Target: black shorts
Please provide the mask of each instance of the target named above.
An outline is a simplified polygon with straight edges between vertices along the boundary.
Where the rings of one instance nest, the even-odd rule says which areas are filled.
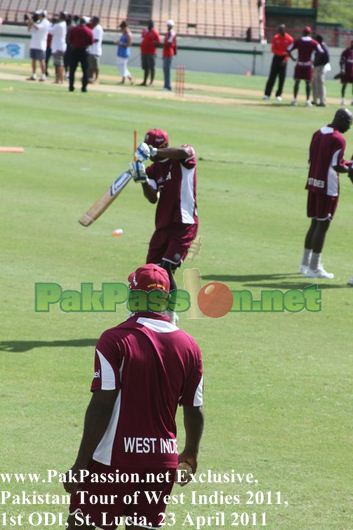
[[[151,54],[142,54],[141,57],[141,61],[142,69],[145,70],[151,70],[155,68],[155,55]]]

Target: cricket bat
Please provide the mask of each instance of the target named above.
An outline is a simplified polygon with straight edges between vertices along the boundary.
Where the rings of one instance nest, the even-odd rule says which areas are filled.
[[[120,175],[116,178],[110,187],[103,196],[94,203],[89,209],[79,220],[79,222],[81,225],[86,227],[92,224],[110,205],[117,197],[129,182],[132,177],[130,171],[125,171]]]
[[[91,225],[95,220],[99,218],[102,214],[110,205],[117,197],[129,182],[131,180],[132,176],[129,170],[127,170],[117,177],[111,185],[105,194],[90,207],[88,211],[78,220],[81,225],[86,227]],[[137,132],[135,129],[133,132],[133,149],[135,154],[137,144]]]

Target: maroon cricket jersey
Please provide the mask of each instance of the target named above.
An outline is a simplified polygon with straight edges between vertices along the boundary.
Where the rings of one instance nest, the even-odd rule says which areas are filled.
[[[192,146],[188,145],[181,146],[189,150],[189,156],[184,160],[171,160],[167,159],[155,162],[145,170],[150,180],[155,182],[156,189],[160,192],[156,213],[155,223],[157,228],[165,228],[175,223],[192,224],[197,224],[198,220],[196,198],[196,155]]]
[[[306,188],[313,192],[324,194],[335,197],[339,195],[339,177],[334,167],[339,166],[343,166],[347,163],[344,160],[344,154],[346,143],[342,134],[331,127],[326,126],[314,133],[310,146],[309,155],[309,161],[310,165],[308,178]]]
[[[298,54],[297,64],[300,66],[307,66],[311,65],[311,58],[314,51],[317,50],[322,53],[323,52],[322,48],[318,42],[313,39],[309,36],[302,36],[301,38],[296,40],[288,47],[288,51],[292,51],[297,48]]]
[[[93,460],[110,466],[139,469],[146,468],[176,468],[178,464],[178,451],[176,443],[176,426],[175,417],[178,404],[199,407],[203,402],[203,384],[201,352],[195,340],[189,335],[172,324],[167,317],[161,314],[148,312],[149,313],[137,313],[121,324],[104,332],[97,343],[95,358],[95,373],[91,388],[93,392],[97,390],[119,390],[109,425],[94,453]]]
[[[89,46],[93,44],[93,33],[91,28],[82,24],[80,24],[71,28],[70,29],[68,35],[68,40],[70,45],[72,49],[85,49]]]
[[[353,82],[353,50],[352,48],[348,48],[343,51],[341,55],[340,62],[343,72],[344,77],[347,79],[347,82]]]

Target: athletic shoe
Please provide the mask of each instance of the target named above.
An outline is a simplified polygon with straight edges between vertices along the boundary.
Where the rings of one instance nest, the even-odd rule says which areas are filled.
[[[306,275],[307,277],[312,278],[317,278],[334,279],[334,275],[335,274],[327,272],[322,266],[316,270],[311,270],[313,269],[308,268]]]
[[[291,103],[291,106],[297,106],[298,104],[298,103],[296,99],[293,99]]]
[[[311,101],[309,100],[307,100],[306,103],[306,107],[312,107],[313,106]]]
[[[341,105],[344,106],[345,106],[346,102],[345,104],[345,99],[341,99]]]
[[[278,103],[282,102],[282,97],[281,96],[277,96],[276,98],[277,102],[280,102]]]
[[[299,270],[299,274],[300,273],[304,275],[306,275],[308,271],[309,267],[306,265],[300,264]]]
[[[265,101],[269,100],[270,98],[270,96],[264,95],[262,99]]]
[[[26,80],[31,81],[36,81],[36,76],[33,75],[28,78],[26,78]]]
[[[347,283],[349,285],[353,287],[353,277],[349,279]]]

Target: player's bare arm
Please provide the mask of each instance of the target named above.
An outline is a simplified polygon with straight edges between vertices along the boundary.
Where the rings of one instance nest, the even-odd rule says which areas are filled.
[[[288,58],[289,56],[291,60],[295,62],[296,62],[296,59],[290,50],[287,50]]]
[[[82,439],[76,460],[71,469],[75,474],[80,470],[87,469],[93,454],[104,434],[108,426],[116,399],[118,392],[117,390],[99,390],[93,393],[85,415],[84,430]],[[77,488],[77,484],[68,482],[64,485],[66,492],[73,494]]]
[[[204,417],[202,407],[183,406],[185,435],[185,448],[179,456],[179,463],[185,462],[189,464],[192,470],[192,473],[195,473],[197,469],[197,457],[199,450],[199,446],[203,431],[204,423]],[[191,478],[191,477],[182,484],[185,485]]]
[[[154,204],[155,203],[158,201],[158,191],[152,187],[150,183],[148,182],[146,182],[142,184],[142,187],[144,195],[150,203]]]
[[[182,160],[184,160],[190,157],[190,152],[187,148],[181,147],[176,148],[170,147],[165,147],[163,148],[158,148],[153,150],[153,152],[151,148],[151,160],[159,159]]]
[[[143,163],[149,159],[153,160],[161,160],[165,159],[174,160],[184,160],[190,157],[190,152],[189,148],[181,146],[176,148],[172,147],[160,147],[158,148],[151,146],[144,142],[138,146],[135,155],[136,160]]]

